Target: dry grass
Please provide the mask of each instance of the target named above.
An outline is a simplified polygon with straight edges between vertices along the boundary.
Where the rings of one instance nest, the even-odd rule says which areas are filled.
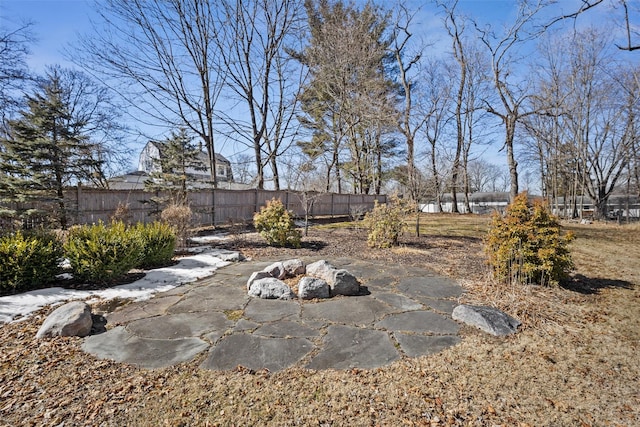
[[[587,226],[571,225],[578,237],[572,245],[577,266],[575,280],[566,288],[515,287],[501,286],[487,280],[481,252],[481,237],[486,218],[444,215],[423,217],[425,237],[404,236],[401,248],[385,251],[367,250],[362,231],[339,227],[313,231],[301,250],[268,248],[249,235],[241,248],[255,258],[292,255],[351,256],[388,263],[426,266],[457,278],[467,288],[466,301],[501,306],[524,321],[524,329],[514,337],[496,338],[463,326],[464,342],[439,354],[415,359],[404,359],[382,369],[341,371],[287,370],[279,373],[251,372],[240,368],[232,372],[215,372],[198,369],[199,360],[165,369],[147,370],[106,361],[99,361],[79,350],[81,339],[72,338],[38,341],[32,339],[47,310],[28,321],[0,327],[0,425],[140,425],[144,426],[231,425],[475,426],[640,426],[640,324],[640,292],[638,288],[638,229],[595,224]]]

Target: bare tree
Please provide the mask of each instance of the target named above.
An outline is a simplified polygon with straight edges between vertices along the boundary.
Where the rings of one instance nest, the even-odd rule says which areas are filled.
[[[540,54],[540,62],[535,70],[534,75],[538,76],[535,93],[531,98],[532,105],[537,114],[528,116],[522,121],[527,137],[523,138],[524,144],[524,159],[530,163],[535,163],[540,179],[542,195],[549,198],[551,202],[555,204],[555,212],[559,211],[558,200],[561,195],[566,202],[571,194],[575,197],[575,189],[576,171],[575,156],[573,144],[566,140],[563,128],[563,117],[567,117],[568,109],[566,103],[568,94],[565,87],[568,70],[564,59],[566,55],[565,46],[554,37],[546,37],[538,47]]]
[[[477,46],[469,43],[467,57],[467,83],[465,87],[464,98],[464,116],[463,125],[465,130],[461,156],[461,162],[463,177],[463,188],[465,212],[470,214],[471,210],[469,195],[472,191],[471,184],[469,177],[469,163],[475,159],[472,157],[473,149],[483,144],[484,139],[488,133],[485,129],[489,127],[485,125],[487,113],[483,108],[482,103],[483,99],[487,99],[490,86],[489,74],[483,56]]]
[[[475,159],[468,162],[467,172],[470,189],[474,192],[486,192],[495,191],[496,186],[495,184],[500,178],[502,172],[499,167],[483,159]]]
[[[296,66],[285,51],[287,44],[293,44],[296,39],[300,40],[300,26],[302,22],[302,2],[298,0],[222,0],[218,2],[218,26],[214,39],[227,74],[227,86],[242,105],[227,112],[221,110],[218,114],[236,139],[247,144],[253,151],[258,189],[264,187],[264,167],[270,165],[276,190],[280,189],[280,179],[277,160],[279,154],[288,147],[294,127],[295,110],[298,92],[303,78],[303,70]]]
[[[446,15],[444,21],[445,27],[452,41],[453,56],[458,64],[459,70],[454,108],[454,116],[456,124],[456,145],[451,174],[452,213],[458,213],[457,192],[457,187],[460,170],[460,161],[465,139],[465,129],[463,122],[464,95],[467,84],[467,73],[468,65],[464,45],[462,41],[462,34],[464,31],[464,24],[455,13],[455,9],[457,5],[457,0],[448,5],[440,2],[440,6],[445,10]]]
[[[410,197],[415,206],[416,214],[416,235],[419,235],[420,222],[419,205],[422,187],[419,173],[416,168],[415,155],[416,150],[415,145],[417,135],[426,124],[427,117],[418,113],[414,98],[414,93],[417,87],[419,74],[413,73],[418,68],[419,62],[422,57],[425,46],[421,45],[409,53],[411,39],[413,35],[410,29],[415,13],[408,10],[406,4],[398,4],[392,37],[394,41],[391,49],[397,64],[399,82],[402,87],[403,105],[400,109],[399,122],[398,127],[406,142],[406,182]]]
[[[106,0],[97,4],[105,28],[81,40],[77,53],[73,54],[73,62],[99,76],[128,101],[139,121],[147,119],[147,124],[162,125],[168,128],[186,127],[192,131],[204,142],[209,158],[212,186],[217,186],[214,135],[215,106],[224,80],[224,68],[219,66],[218,55],[213,41],[217,24],[212,3],[206,0]]]
[[[30,32],[32,24],[26,23],[14,29],[3,26],[0,31],[0,129],[4,129],[5,122],[11,115],[20,101],[20,95],[19,91],[28,79],[29,75],[26,59],[29,52],[29,44],[34,40]]]
[[[521,62],[521,58],[514,55],[522,44],[531,40],[535,35],[527,32],[528,28],[533,25],[533,21],[544,5],[543,0],[538,0],[532,3],[521,1],[515,22],[498,37],[489,27],[481,28],[476,22],[476,28],[480,36],[480,40],[486,47],[490,56],[493,84],[497,97],[497,101],[485,100],[486,110],[500,119],[504,125],[505,135],[503,148],[506,149],[506,154],[510,177],[510,200],[514,200],[519,191],[518,180],[518,164],[515,157],[514,142],[517,124],[525,117],[536,112],[528,109],[526,103],[530,95],[529,88],[522,79],[514,78],[517,74],[513,72],[513,67]]]
[[[627,167],[634,142],[637,138],[637,105],[640,98],[640,89],[634,76],[638,71],[617,64],[607,52],[607,37],[601,32],[590,30],[576,34],[568,40],[572,47],[569,63],[568,81],[566,86],[569,115],[564,128],[568,132],[567,139],[575,144],[575,156],[578,161],[577,172],[586,193],[594,200],[595,216],[603,219],[607,214],[608,198],[615,189],[619,179]]]
[[[558,50],[549,50],[543,65],[548,75],[540,74],[543,78],[533,102],[540,103],[539,114],[528,118],[526,127],[535,140],[535,150],[540,162],[540,168],[548,177],[544,185],[553,199],[564,196],[566,210],[567,195],[573,200],[573,216],[577,215],[576,199],[586,193],[594,202],[595,216],[603,219],[607,213],[607,202],[633,158],[633,150],[638,138],[638,102],[640,95],[636,70],[621,65],[611,53],[611,40],[601,31],[591,29],[550,41],[556,46]]]
[[[640,8],[636,2],[627,0],[612,0],[609,2],[614,9],[621,7],[623,12],[622,25],[626,36],[624,44],[615,43],[618,49],[631,52],[640,49],[640,43],[637,41],[640,37],[640,33],[637,29],[637,24],[632,24],[632,17],[633,13],[640,13]],[[552,18],[552,19],[542,27],[545,30],[555,25],[556,23],[567,20],[575,20],[582,14],[602,4],[605,4],[605,0],[582,0],[575,11]]]
[[[422,113],[427,121],[424,130],[424,135],[428,143],[428,151],[430,171],[436,203],[436,209],[439,213],[442,209],[441,198],[446,175],[442,173],[444,169],[441,161],[442,139],[449,122],[452,118],[450,111],[453,95],[452,79],[450,77],[451,72],[446,63],[440,60],[430,60],[425,65],[422,75],[422,89],[421,94],[423,98],[422,106],[424,109]]]
[[[635,8],[635,12],[639,14],[640,10],[636,2],[632,3],[627,0],[619,0],[622,7],[624,11],[624,24],[626,31],[627,38],[626,39],[626,43],[622,45],[618,44],[616,45],[620,50],[633,51],[640,49],[640,45],[637,39],[640,38],[640,34],[638,30],[636,25],[632,25],[630,17],[631,14],[629,10],[630,4]]]
[[[255,173],[252,169],[252,165],[255,165],[252,159],[251,155],[244,153],[239,153],[232,157],[232,168],[234,172],[234,181],[245,184],[250,184],[256,180]]]

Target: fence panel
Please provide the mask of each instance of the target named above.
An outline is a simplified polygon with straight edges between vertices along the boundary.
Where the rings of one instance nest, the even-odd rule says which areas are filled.
[[[188,197],[190,205],[194,213],[193,224],[199,226],[221,225],[233,221],[251,221],[255,213],[270,200],[274,198],[279,199],[297,217],[303,217],[305,213],[305,201],[310,207],[310,216],[340,216],[352,214],[354,209],[370,210],[374,204],[374,200],[386,201],[386,195],[365,195],[322,193],[302,193],[286,190],[276,191],[252,189],[248,190],[211,189],[191,192]],[[99,221],[107,222],[114,214],[119,205],[127,206],[129,217],[133,222],[149,222],[157,218],[159,207],[154,198],[162,199],[168,195],[162,192],[147,192],[143,190],[111,190],[80,187],[65,190],[65,203],[73,223],[80,224],[95,223]],[[12,209],[16,206],[6,206]],[[25,208],[24,203],[20,208]]]

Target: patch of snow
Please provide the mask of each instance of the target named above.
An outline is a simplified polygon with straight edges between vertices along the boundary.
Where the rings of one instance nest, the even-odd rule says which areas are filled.
[[[219,233],[215,234],[202,236],[197,236],[189,238],[190,241],[201,245],[210,243],[224,241],[228,239],[228,233]]]
[[[57,287],[37,290],[9,296],[0,297],[0,324],[10,322],[17,318],[23,317],[45,306],[58,304],[69,300],[94,298],[112,299],[117,297],[137,301],[149,299],[155,293],[168,291],[176,287],[214,274],[215,270],[231,263],[216,257],[217,251],[210,251],[182,258],[174,265],[148,271],[144,278],[131,283],[101,290],[81,290],[65,289]]]
[[[197,246],[193,247],[190,247],[186,248],[186,252],[193,254],[196,254],[203,253],[203,252],[211,250],[211,246]]]

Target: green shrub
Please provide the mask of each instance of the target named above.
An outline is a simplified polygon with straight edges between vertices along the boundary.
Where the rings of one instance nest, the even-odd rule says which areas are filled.
[[[369,247],[380,248],[387,248],[398,245],[399,238],[406,227],[405,217],[408,211],[406,204],[403,200],[396,197],[392,197],[389,203],[381,204],[376,200],[373,210],[365,214],[364,223],[368,230],[367,243]]]
[[[135,226],[134,231],[138,236],[142,245],[141,252],[141,257],[137,266],[141,268],[147,269],[169,265],[173,257],[176,244],[176,236],[171,227],[167,224],[156,221],[148,224],[139,223]]]
[[[512,283],[529,283],[545,285],[556,285],[569,274],[573,266],[568,246],[573,237],[571,233],[563,234],[557,218],[552,215],[547,205],[543,202],[537,201],[531,207],[528,202],[526,193],[522,193],[506,208],[505,217],[495,212],[485,242],[485,252],[488,257],[488,262],[496,279]]]
[[[280,200],[274,198],[261,208],[260,212],[255,214],[253,219],[255,228],[262,237],[266,239],[269,245],[276,246],[283,246],[290,245],[296,247],[300,247],[301,243],[301,235],[300,231],[296,229],[291,213],[287,211]]]
[[[0,238],[0,293],[10,293],[40,288],[54,281],[60,270],[60,262],[62,255],[62,248],[60,243],[53,235],[42,233],[25,236],[21,231]]]
[[[162,210],[160,217],[162,221],[170,226],[174,232],[180,245],[184,247],[186,245],[190,230],[192,215],[193,214],[191,208],[186,204],[173,202]]]
[[[112,222],[108,226],[100,222],[95,225],[85,225],[72,228],[69,232],[65,247],[65,253],[69,261],[75,278],[93,283],[108,283],[123,277],[131,269],[137,266],[141,260],[142,246],[139,236],[122,222]]]

